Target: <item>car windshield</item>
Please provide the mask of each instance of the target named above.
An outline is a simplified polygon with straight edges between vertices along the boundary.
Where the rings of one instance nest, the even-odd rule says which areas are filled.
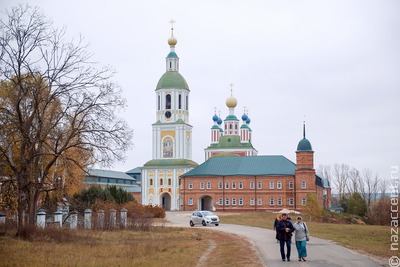
[[[214,215],[212,212],[208,211],[204,211],[201,213],[205,216],[209,216]]]

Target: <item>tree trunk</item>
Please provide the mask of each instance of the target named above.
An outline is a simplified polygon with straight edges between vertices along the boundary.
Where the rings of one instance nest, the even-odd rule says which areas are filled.
[[[26,221],[25,219],[26,213],[27,201],[26,192],[23,188],[25,187],[22,185],[21,186],[21,181],[19,181],[18,196],[18,217],[17,232],[16,236],[20,236],[22,235],[22,231],[25,225]]]

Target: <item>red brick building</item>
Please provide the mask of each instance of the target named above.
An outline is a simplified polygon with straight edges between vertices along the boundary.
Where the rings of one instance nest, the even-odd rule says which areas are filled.
[[[181,176],[181,210],[204,210],[227,211],[276,211],[284,208],[298,210],[302,210],[306,202],[307,193],[315,193],[320,204],[327,209],[330,205],[331,192],[329,182],[316,175],[314,167],[314,152],[309,141],[305,137],[305,128],[303,136],[298,145],[296,152],[296,164],[285,157],[280,155],[266,156],[246,156],[242,157],[238,155],[212,157],[202,164]]]

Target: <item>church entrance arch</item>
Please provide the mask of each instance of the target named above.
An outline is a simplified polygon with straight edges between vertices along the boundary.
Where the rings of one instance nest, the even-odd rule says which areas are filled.
[[[213,211],[214,208],[213,203],[213,198],[207,195],[199,198],[198,205],[198,209],[200,210],[204,210]]]
[[[171,210],[171,197],[169,193],[163,193],[160,197],[160,199],[161,207],[168,211]]]

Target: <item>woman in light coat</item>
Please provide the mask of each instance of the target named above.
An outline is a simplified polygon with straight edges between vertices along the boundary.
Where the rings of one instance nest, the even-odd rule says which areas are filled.
[[[302,218],[303,217],[299,216],[297,218],[297,222],[293,224],[294,229],[296,230],[295,234],[295,238],[296,248],[297,248],[299,261],[304,260],[302,261],[306,261],[307,253],[306,247],[306,243],[309,239],[309,233],[307,225],[303,222],[302,223]]]

